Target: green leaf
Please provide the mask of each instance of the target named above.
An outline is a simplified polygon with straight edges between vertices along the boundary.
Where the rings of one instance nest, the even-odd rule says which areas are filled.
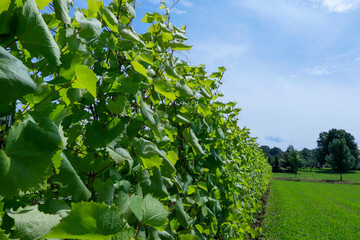
[[[124,130],[124,125],[119,118],[115,118],[110,122],[108,123],[108,127],[105,127],[104,123],[102,123],[99,121],[93,121],[87,124],[86,128],[85,137],[88,147],[93,148],[98,148],[105,147],[107,146],[117,138]],[[98,140],[101,139],[101,141]]]
[[[131,65],[133,66],[135,70],[144,76],[147,77],[147,71],[145,67],[140,63],[136,61],[131,61]]]
[[[43,213],[38,210],[38,205],[33,206],[28,206],[24,208],[20,208],[16,211],[9,210],[7,213],[14,220],[15,224],[15,234],[16,238],[19,238],[23,240],[29,240],[38,239],[44,236],[55,226],[59,223],[61,219],[59,215],[52,215]]]
[[[80,65],[76,67],[75,71],[77,78],[77,80],[72,84],[74,88],[79,88],[88,90],[93,97],[96,98],[97,94],[96,85],[98,80],[94,72],[86,66],[84,65]]]
[[[198,182],[197,185],[198,187],[208,192],[207,185],[206,183],[202,182]]]
[[[31,53],[35,53],[35,57],[39,53],[44,56],[51,65],[58,66],[61,64],[60,59],[61,52],[59,47],[54,39],[53,35],[50,32],[34,0],[26,0],[21,11],[18,15],[17,36],[23,47],[27,49]]]
[[[166,156],[173,165],[175,166],[176,163],[179,159],[178,155],[173,151],[169,151]]]
[[[182,235],[180,236],[180,240],[201,240],[199,237],[191,234],[185,234],[187,235]]]
[[[180,77],[177,73],[175,67],[174,67],[171,65],[169,60],[166,60],[164,65],[165,67],[165,73],[170,77],[176,80],[180,79]]]
[[[128,109],[130,109],[130,104],[126,97],[124,96],[120,96],[114,101],[111,99],[109,99],[107,103],[107,107],[111,113],[121,116],[124,116],[127,112]]]
[[[55,15],[58,20],[60,20],[69,25],[71,25],[71,19],[69,15],[69,10],[68,6],[71,0],[53,0],[53,4],[55,12]]]
[[[162,164],[162,159],[157,155],[152,155],[154,156],[143,158],[145,157],[140,157],[141,161],[142,164],[145,169],[152,169],[154,167],[160,168]]]
[[[115,207],[109,207],[103,203],[102,204],[91,202],[72,203],[72,210],[67,217],[63,218],[59,224],[53,228],[51,232],[45,238],[61,238],[84,239],[102,240],[107,239],[123,230],[125,226],[124,220],[120,210]]]
[[[141,208],[142,202],[142,197],[138,195],[134,195],[130,197],[130,208],[131,210],[140,222],[143,218],[143,213]]]
[[[134,162],[131,156],[127,150],[120,147],[116,147],[112,149],[113,148],[107,147],[106,149],[110,156],[117,164],[121,164],[125,161],[127,161],[128,162],[130,167],[130,172],[133,166],[133,162]]]
[[[145,46],[145,44],[144,43],[133,29],[132,27],[128,28],[126,26],[119,24],[119,33],[120,35],[123,39],[131,41],[136,43],[140,43]]]
[[[33,93],[37,91],[37,87],[29,75],[28,68],[19,60],[6,51],[4,48],[0,47],[0,89],[6,89],[6,91],[1,91],[1,103],[8,103],[29,93]]]
[[[198,139],[195,134],[191,128],[189,128],[184,131],[184,135],[187,141],[189,141],[189,142],[193,148],[196,154],[202,155],[206,154],[205,153],[202,148],[198,141]]]
[[[158,167],[162,164],[164,170],[171,174],[176,171],[175,167],[174,166],[158,148],[155,144],[149,141],[142,138],[141,137],[137,143],[137,153],[140,157],[145,158],[145,162],[143,162],[145,168],[153,168],[151,167],[156,166]],[[157,155],[162,158],[162,162],[159,161],[161,160],[155,156]]]
[[[178,90],[177,93],[182,96],[187,97],[193,97],[194,95],[193,90],[182,80],[181,80],[176,83],[176,89]]]
[[[182,116],[178,114],[176,115],[175,116],[175,121],[183,124],[188,123],[190,123],[190,121]]]
[[[72,196],[72,201],[76,202],[83,201],[87,201],[91,197],[91,193],[85,185],[67,158],[65,154],[62,153],[61,156],[62,156],[62,160],[61,165],[59,169],[60,171],[58,175],[53,178],[53,181],[61,183],[61,187],[59,188],[60,196],[66,197],[71,196]]]
[[[114,235],[111,239],[112,240],[121,240],[130,239],[134,239],[136,235],[136,233],[135,229],[131,228],[125,228],[125,229]]]
[[[103,202],[110,206],[111,206],[114,198],[115,190],[114,184],[112,180],[109,177],[105,182],[101,180],[99,179],[101,178],[96,178],[93,185],[94,189],[97,193],[98,195],[97,202]]]
[[[159,227],[163,226],[166,222],[167,221],[167,217],[169,214],[160,201],[156,199],[150,195],[146,195],[142,202],[141,203],[141,207],[143,214],[143,218],[141,222],[146,225],[149,225],[155,227]]]
[[[3,12],[8,10],[10,6],[11,2],[11,0],[3,0],[1,4],[0,5],[0,14]]]
[[[182,201],[180,197],[178,196],[176,200],[175,208],[177,219],[181,225],[182,226],[186,228],[189,226],[189,218],[184,209]]]
[[[36,0],[36,3],[39,9],[42,9],[46,6],[52,1],[50,0]]]
[[[119,33],[118,25],[119,23],[117,19],[113,13],[108,8],[104,8],[102,9],[103,13],[103,19],[108,27],[109,27],[111,31],[118,33]]]
[[[80,25],[81,27],[80,36],[84,38],[94,38],[100,36],[100,35],[102,31],[102,27],[101,22],[96,19],[97,18],[92,18],[86,19],[81,11],[77,7],[75,10],[75,16],[76,20]]]
[[[140,106],[142,114],[144,117],[144,118],[149,120],[152,125],[156,125],[155,120],[153,116],[153,112],[154,113],[146,103],[141,99],[141,103]]]
[[[33,191],[43,189],[47,186],[46,181],[51,174],[49,169],[52,165],[52,157],[56,151],[60,148],[61,140],[56,126],[49,119],[44,119],[39,126],[33,120],[27,120],[12,127],[6,140],[5,139],[6,151],[2,150],[0,152],[0,195],[11,197],[15,195],[20,191]]]
[[[7,235],[5,235],[5,233],[1,228],[0,230],[0,240],[8,240],[9,239]]]
[[[134,19],[136,18],[136,14],[135,10],[130,4],[126,2],[125,5],[125,7],[127,14],[130,18],[130,19]]]
[[[171,85],[167,82],[163,80],[157,79],[159,80],[155,80],[153,84],[154,84],[155,90],[167,98],[173,101],[176,99],[176,96],[174,91],[173,90]]]
[[[189,50],[193,47],[191,46],[190,46],[182,42],[176,41],[171,41],[168,43],[171,49],[172,48],[174,50]]]

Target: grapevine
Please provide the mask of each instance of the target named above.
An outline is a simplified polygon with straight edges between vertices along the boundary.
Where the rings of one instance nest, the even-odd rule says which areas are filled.
[[[141,21],[150,25],[145,34],[137,34],[132,24],[136,17],[135,0],[112,1],[108,6],[98,0],[90,0],[88,9],[76,9],[69,0],[25,0],[5,1],[0,6],[0,219],[0,239],[38,239],[42,238],[77,239],[246,239],[249,234],[256,235],[252,226],[262,208],[261,198],[267,190],[271,175],[269,165],[248,129],[239,127],[238,112],[235,102],[222,103],[219,89],[226,68],[220,67],[216,73],[208,74],[204,66],[192,66],[177,56],[179,52],[192,49],[186,42],[186,27],[178,28],[169,22],[169,14],[146,13]],[[39,11],[48,5],[50,11]],[[163,2],[161,8],[168,8]]]

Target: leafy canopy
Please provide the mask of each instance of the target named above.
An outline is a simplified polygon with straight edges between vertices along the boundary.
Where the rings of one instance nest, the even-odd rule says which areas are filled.
[[[148,24],[148,32],[137,34],[132,21],[137,17],[136,2],[132,0],[114,1],[108,4],[98,0],[89,0],[87,9],[76,8],[71,0],[5,0],[0,7],[0,156],[0,239],[37,239],[41,238],[74,239],[246,239],[249,233],[255,234],[251,227],[262,207],[261,198],[267,189],[271,177],[270,167],[248,129],[239,127],[237,115],[240,111],[235,102],[221,102],[219,89],[226,68],[220,67],[217,72],[208,74],[204,66],[192,66],[180,58],[181,52],[191,50],[191,46],[186,43],[186,26],[179,28],[171,24],[168,7],[162,2],[160,13],[145,13],[141,21]]]

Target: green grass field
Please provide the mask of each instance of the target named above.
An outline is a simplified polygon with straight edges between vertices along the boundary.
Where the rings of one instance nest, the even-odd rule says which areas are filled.
[[[360,185],[345,185],[324,183],[304,182],[284,181],[274,180],[270,191],[266,213],[263,221],[264,235],[262,239],[277,240],[287,239],[291,240],[295,239],[318,240],[324,239],[329,240],[336,239],[343,240],[360,239]]]
[[[311,173],[310,170],[303,171],[299,171],[296,178],[302,179],[321,180],[340,180],[340,175],[339,173],[335,173],[330,169],[325,169],[327,168],[323,169],[313,169]],[[350,171],[347,173],[343,174],[343,181],[356,182],[360,182],[360,171]],[[273,173],[273,177],[290,178],[295,178],[295,174],[293,173]]]

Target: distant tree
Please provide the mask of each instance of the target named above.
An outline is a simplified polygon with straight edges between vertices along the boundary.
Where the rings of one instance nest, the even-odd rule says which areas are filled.
[[[269,156],[270,148],[269,146],[263,145],[261,147],[260,145],[260,150],[261,148],[263,152],[265,157],[268,157]]]
[[[280,155],[277,155],[274,160],[273,172],[281,172],[281,159]]]
[[[305,166],[310,168],[310,171],[312,171],[312,168],[316,166],[318,162],[317,163],[316,154],[316,149],[311,150],[307,148],[304,148],[304,149],[300,151],[300,155],[304,162]]]
[[[326,161],[326,156],[330,154],[329,147],[330,143],[335,139],[344,139],[347,147],[348,147],[351,154],[355,159],[357,164],[358,162],[359,156],[359,152],[356,142],[355,144],[355,139],[351,134],[346,132],[345,130],[332,129],[327,132],[323,132],[319,134],[319,138],[317,141],[318,149],[317,147],[318,153],[317,155],[318,161],[321,165],[324,165]],[[355,167],[355,163],[354,166],[352,167]]]
[[[278,156],[282,157],[283,153],[283,152],[280,148],[276,147],[274,147],[269,150],[269,155],[273,156],[276,157],[274,156]]]
[[[297,173],[301,162],[301,159],[298,152],[296,150],[292,149],[293,150],[290,150],[287,157],[288,157],[288,161],[290,165],[291,169],[291,171],[295,173],[295,177],[297,177]]]
[[[340,173],[340,181],[342,181],[342,174],[354,167],[356,163],[356,161],[349,148],[346,143],[346,139],[334,139],[329,145],[329,153],[326,157],[326,162],[332,167],[333,171]]]
[[[269,156],[270,147],[265,145],[261,145],[263,146],[260,146],[260,148],[264,154],[265,158],[269,159],[268,160],[268,162],[271,166],[272,164],[272,159],[270,155]]]
[[[283,152],[280,148],[275,147],[271,148],[268,146],[264,145],[260,146],[264,154],[268,159],[269,164],[272,166],[273,172],[280,172],[281,170],[281,163],[284,162],[280,160],[282,160]]]

